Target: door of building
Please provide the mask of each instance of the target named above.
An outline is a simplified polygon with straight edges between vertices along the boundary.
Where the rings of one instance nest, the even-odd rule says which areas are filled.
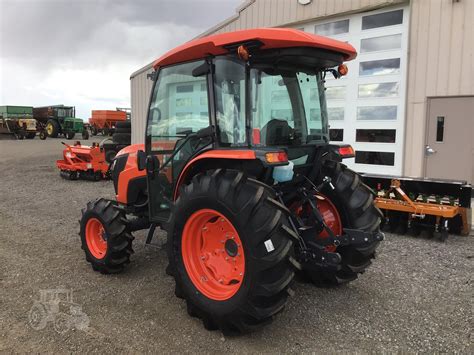
[[[425,150],[425,176],[431,178],[439,178],[455,180],[464,180],[474,185],[474,97],[450,97],[448,98],[432,98],[428,100],[427,131]]]

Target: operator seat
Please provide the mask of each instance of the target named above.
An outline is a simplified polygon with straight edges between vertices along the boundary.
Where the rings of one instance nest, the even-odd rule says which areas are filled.
[[[261,132],[261,143],[267,146],[284,145],[289,145],[291,136],[291,128],[286,120],[276,119],[271,119],[266,125],[262,127]]]

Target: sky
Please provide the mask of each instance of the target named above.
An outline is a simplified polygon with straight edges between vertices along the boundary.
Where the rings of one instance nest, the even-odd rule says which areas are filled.
[[[218,23],[233,15],[243,0],[0,0],[0,105],[42,106],[60,104],[76,106],[76,116],[88,120],[92,109],[114,109],[118,107],[130,107],[130,74],[144,66],[174,47],[193,38]]]

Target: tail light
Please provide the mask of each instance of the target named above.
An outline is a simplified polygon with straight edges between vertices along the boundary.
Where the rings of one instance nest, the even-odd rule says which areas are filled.
[[[265,154],[265,159],[267,163],[271,164],[275,164],[284,163],[288,162],[288,156],[286,152],[282,151],[278,152],[269,152]]]
[[[344,146],[342,146],[338,148],[338,152],[340,156],[344,159],[345,158],[351,158],[355,157],[355,152],[352,146],[348,145]]]

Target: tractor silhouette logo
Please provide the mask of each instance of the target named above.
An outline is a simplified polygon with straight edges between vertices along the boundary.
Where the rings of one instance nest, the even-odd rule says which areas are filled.
[[[52,322],[55,330],[60,334],[64,334],[73,328],[80,330],[86,330],[89,325],[89,317],[82,310],[81,306],[73,302],[73,291],[66,289],[48,289],[46,290],[40,290],[40,299],[35,301],[28,314],[28,320],[31,327],[36,330],[42,330],[47,326],[48,322]]]

